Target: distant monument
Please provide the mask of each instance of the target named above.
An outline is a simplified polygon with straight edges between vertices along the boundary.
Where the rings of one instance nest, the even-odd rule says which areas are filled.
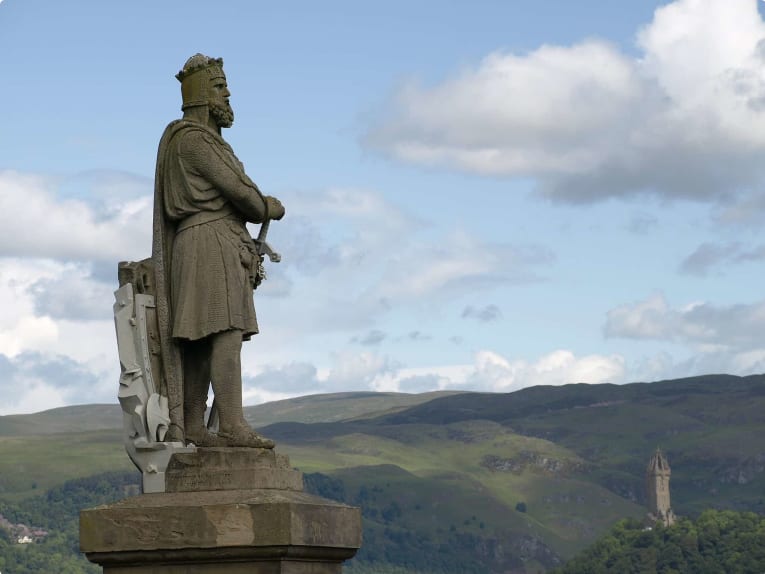
[[[671,470],[666,457],[658,447],[650,460],[647,468],[646,477],[649,515],[649,519],[653,522],[661,521],[665,526],[669,526],[675,523],[676,517],[671,507],[669,485]]]
[[[251,292],[265,279],[264,258],[277,263],[281,257],[265,242],[269,224],[284,217],[285,209],[277,199],[261,194],[220,132],[234,123],[222,59],[195,54],[175,77],[180,81],[184,116],[168,124],[160,141],[156,167],[152,257],[139,262],[120,262],[114,311],[121,371],[118,397],[123,410],[124,443],[129,456],[142,473],[143,494],[109,505],[80,512],[80,546],[88,559],[103,566],[105,574],[251,573],[256,574],[340,574],[343,561],[352,557],[361,545],[361,517],[359,509],[303,493],[303,473],[291,468],[287,456],[276,452],[273,441],[258,434],[245,421],[242,410],[241,345],[259,331]],[[208,418],[204,420],[210,384],[216,396]],[[261,224],[257,239],[250,236],[246,222]]]

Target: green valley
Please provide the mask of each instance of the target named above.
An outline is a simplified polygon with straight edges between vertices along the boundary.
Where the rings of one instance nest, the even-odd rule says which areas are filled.
[[[672,468],[671,491],[675,514],[694,517],[709,508],[762,512],[765,508],[765,447],[759,438],[765,431],[765,377],[708,376],[689,379],[625,385],[573,385],[529,388],[509,394],[453,393],[419,395],[346,393],[301,398],[248,408],[247,418],[256,423],[270,423],[262,429],[305,475],[308,489],[363,508],[365,545],[347,570],[352,573],[542,572],[559,565],[609,531],[614,524],[623,519],[642,520],[645,514],[644,474],[648,459],[658,445],[668,455]],[[46,412],[0,419],[0,501],[19,505],[69,480],[115,470],[130,472],[131,466],[122,448],[118,406],[92,405]]]

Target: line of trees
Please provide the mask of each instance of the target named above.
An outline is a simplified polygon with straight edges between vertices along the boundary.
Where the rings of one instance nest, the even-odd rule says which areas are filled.
[[[649,529],[639,521],[625,520],[618,523],[608,534],[560,568],[553,571],[554,574],[747,574],[765,572],[765,517],[749,512],[706,510],[695,520],[681,519],[672,527],[665,527],[660,523]]]

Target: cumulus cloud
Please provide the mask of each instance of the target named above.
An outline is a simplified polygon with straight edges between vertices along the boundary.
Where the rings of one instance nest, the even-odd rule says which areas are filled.
[[[302,301],[298,310],[286,309],[293,332],[314,332],[318,330],[373,330],[376,318],[409,305],[442,303],[470,293],[500,285],[519,284],[543,279],[542,269],[554,260],[554,254],[544,246],[488,242],[463,229],[433,231],[428,222],[412,216],[377,192],[366,190],[327,190],[322,192],[288,194],[284,202],[290,206],[290,217],[273,228],[272,245],[284,255],[281,263],[268,265],[269,278],[259,290],[258,295],[268,296],[269,282],[275,279],[289,283],[290,299]]]
[[[571,383],[624,383],[626,374],[625,360],[619,355],[590,355],[578,357],[570,350],[556,350],[531,361],[523,359],[509,359],[494,351],[482,350],[475,354],[473,364],[450,365],[410,368],[404,367],[378,374],[369,384],[372,389],[382,391],[413,392],[452,389],[498,392],[510,392],[533,385],[559,385]]]
[[[647,192],[670,198],[718,200],[735,195],[746,200],[762,195],[763,166],[760,158],[765,136],[765,27],[754,0],[679,0],[657,9],[652,22],[636,34],[640,55],[634,59],[608,43],[590,39],[571,46],[544,45],[526,55],[498,52],[488,55],[480,64],[431,87],[410,82],[395,94],[387,114],[365,135],[364,144],[404,161],[429,165],[441,165],[491,176],[529,176],[535,178],[540,192],[559,201],[583,202]]]
[[[104,197],[86,199],[66,196],[58,191],[62,181],[52,178],[3,170],[0,174],[0,256],[24,256],[83,261],[87,260],[116,261],[124,259],[141,259],[151,254],[152,197],[149,190],[147,195],[125,198],[119,189],[103,189]],[[110,183],[117,187],[117,175]]]
[[[765,301],[748,304],[718,306],[704,302],[695,302],[676,308],[670,306],[663,294],[655,293],[644,300],[619,306],[608,312],[604,332],[607,337],[616,337],[677,342],[696,346],[701,351],[735,350],[741,352],[762,349],[762,334],[765,330]]]
[[[247,378],[245,395],[249,403],[281,399],[311,393],[323,393],[347,390],[418,393],[439,390],[464,390],[484,392],[513,392],[530,386],[543,385],[621,383],[677,378],[712,373],[750,374],[765,371],[765,347],[746,350],[733,350],[713,345],[705,345],[701,352],[682,357],[676,357],[664,351],[629,362],[620,354],[600,354],[578,355],[567,349],[557,349],[534,359],[510,358],[494,350],[484,349],[476,352],[471,363],[406,367],[388,358],[370,353],[346,353],[335,357],[335,362],[331,368],[322,370],[309,363],[292,363],[268,368],[256,376]]]
[[[39,281],[59,277],[62,265],[49,261],[28,261],[17,259],[0,259],[0,300],[9,302],[0,306],[0,353],[12,358],[25,350],[44,347],[55,342],[59,335],[58,327],[50,317],[36,315],[34,309],[34,299],[31,294],[31,287]]]
[[[535,362],[520,359],[511,361],[492,351],[484,350],[476,355],[475,371],[467,378],[469,388],[508,392],[534,385],[558,385],[570,383],[601,383],[606,382],[617,383],[624,382],[625,370],[624,359],[618,355],[605,356],[601,355],[592,355],[577,357],[570,350],[557,350],[541,357]]]
[[[9,385],[3,395],[5,412],[28,412],[56,406],[63,400],[68,404],[114,400],[119,371],[111,312],[112,295],[98,282],[89,277],[88,265],[78,263],[65,263],[43,259],[22,259],[0,258],[0,300],[7,302],[0,306],[0,360],[5,378],[0,383]],[[74,317],[69,308],[82,312],[86,317]],[[48,399],[39,399],[44,394]]]
[[[0,354],[0,393],[4,397],[0,407],[0,415],[22,412],[35,412],[74,403],[95,402],[116,402],[116,380],[113,388],[109,389],[85,366],[65,356],[45,354],[34,352],[25,352],[10,358]]]
[[[642,381],[646,382],[679,378],[716,373],[723,373],[743,376],[765,372],[765,349],[758,349],[743,351],[728,348],[708,347],[701,352],[697,352],[686,355],[676,356],[666,351],[662,351],[636,360],[629,367],[630,381]]]
[[[429,223],[416,219],[376,192],[360,190],[329,190],[324,192],[293,194],[289,202],[291,217],[273,228],[268,240],[283,254],[282,264],[268,264],[269,279],[257,290],[256,301],[264,332],[255,348],[246,347],[243,362],[262,369],[263,351],[283,362],[284,348],[319,332],[352,330],[360,334],[357,342],[371,348],[388,336],[374,326],[380,316],[423,303],[449,300],[471,291],[499,284],[536,280],[536,269],[553,259],[544,247],[486,243],[464,231],[422,233]],[[118,368],[112,312],[117,260],[144,258],[150,253],[151,196],[141,192],[144,181],[121,174],[95,173],[64,180],[0,171],[0,243],[12,257],[0,255],[0,297],[9,304],[0,306],[0,354],[13,358],[27,351],[67,356],[111,386]],[[313,392],[316,388],[341,389],[344,383],[366,387],[382,372],[394,372],[398,366],[392,359],[369,353],[340,353],[328,371],[309,376],[295,368],[265,373],[249,390],[251,397],[279,397],[284,389],[302,385],[303,392]],[[406,251],[391,249],[392,237],[406,246]],[[409,337],[412,341],[428,338],[420,332]],[[258,305],[262,298],[272,298],[268,305]]]
[[[265,366],[257,375],[245,377],[246,394],[254,396],[263,391],[280,394],[286,396],[354,390],[374,390],[377,381],[392,376],[399,370],[400,366],[389,357],[369,352],[343,352],[334,354],[331,367],[322,371],[310,362],[293,362],[285,364]]]
[[[113,281],[109,283],[94,281],[89,271],[78,265],[66,265],[59,277],[40,279],[29,288],[35,299],[35,310],[36,314],[56,319],[89,320],[96,319],[109,320],[112,316],[113,293],[116,287],[116,268]]]
[[[765,259],[765,246],[761,245],[753,248],[749,248],[737,242],[723,244],[703,243],[680,263],[680,270],[684,273],[701,276],[705,276],[715,269],[734,264],[756,261],[761,261]]]
[[[534,267],[551,263],[554,259],[552,251],[540,246],[523,246],[483,242],[463,231],[457,230],[438,244],[415,244],[404,253],[394,253],[388,263],[385,278],[371,294],[375,298],[387,300],[405,300],[422,297],[436,293],[440,296],[461,294],[492,285],[507,283],[520,283],[541,280]]]
[[[309,363],[303,362],[293,362],[277,367],[269,367],[253,377],[246,377],[246,387],[275,392],[288,393],[313,393],[319,386],[316,366]]]

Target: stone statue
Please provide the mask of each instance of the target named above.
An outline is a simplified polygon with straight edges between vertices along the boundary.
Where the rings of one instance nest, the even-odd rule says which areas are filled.
[[[116,293],[115,316],[122,368],[120,399],[132,448],[157,450],[162,443],[184,451],[185,445],[273,448],[274,442],[255,433],[242,416],[241,344],[259,331],[251,292],[264,279],[263,256],[280,261],[264,240],[270,220],[281,220],[286,210],[276,198],[263,195],[221,135],[221,129],[231,126],[234,118],[222,60],[196,54],[189,59],[176,77],[181,83],[183,118],[169,123],[160,140],[156,167],[152,258],[138,263],[120,263],[120,289]],[[208,430],[204,418],[210,384],[216,397],[210,419],[218,422],[217,434]],[[245,222],[262,224],[258,239],[250,237]]]
[[[176,77],[181,83],[184,117],[168,124],[159,144],[155,185],[155,213],[153,253],[160,337],[167,378],[171,436],[183,435],[198,446],[242,446],[272,448],[273,442],[261,437],[250,428],[243,418],[240,355],[242,341],[259,332],[251,292],[262,278],[261,256],[245,226],[245,222],[262,223],[283,218],[285,211],[278,199],[264,195],[245,173],[243,166],[220,134],[222,128],[231,126],[234,118],[222,61],[197,54],[189,59]],[[219,430],[216,436],[209,433],[203,421],[208,390],[211,381],[219,417]]]
[[[156,169],[152,256],[139,262],[120,262],[114,314],[121,368],[118,397],[123,411],[124,443],[129,456],[142,473],[143,494],[80,512],[80,547],[90,561],[100,564],[105,572],[217,574],[223,572],[342,574],[342,562],[353,557],[361,544],[361,511],[305,492],[302,472],[291,467],[288,455],[277,452],[272,441],[257,434],[243,419],[240,356],[242,341],[259,332],[251,293],[265,278],[263,259],[281,260],[265,241],[270,221],[283,218],[285,211],[278,199],[261,194],[221,135],[221,128],[232,126],[233,118],[222,60],[196,54],[188,60],[176,77],[181,83],[183,118],[169,123],[160,141]],[[216,396],[207,425],[204,418],[210,383]],[[262,225],[255,240],[247,232],[246,222]]]

